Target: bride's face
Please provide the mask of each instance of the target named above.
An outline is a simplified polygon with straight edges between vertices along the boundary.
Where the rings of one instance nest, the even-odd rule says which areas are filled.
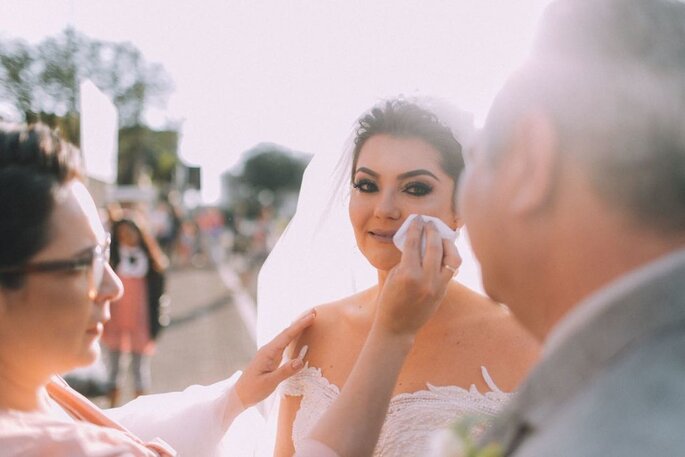
[[[393,245],[392,238],[407,216],[414,213],[438,217],[455,230],[459,223],[455,210],[454,197],[455,181],[442,169],[439,151],[422,139],[410,137],[396,137],[385,134],[378,134],[368,139],[360,151],[353,177],[353,189],[350,200],[349,213],[358,246],[363,254],[376,269],[388,271],[399,262],[402,253]]]

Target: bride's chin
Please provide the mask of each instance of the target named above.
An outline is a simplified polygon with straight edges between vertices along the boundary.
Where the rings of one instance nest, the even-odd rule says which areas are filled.
[[[376,270],[388,272],[398,264],[401,258],[382,258],[377,257],[375,258],[370,258],[366,257],[369,262]]]

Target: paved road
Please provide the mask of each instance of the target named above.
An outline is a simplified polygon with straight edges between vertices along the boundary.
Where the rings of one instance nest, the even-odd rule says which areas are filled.
[[[215,269],[189,269],[169,271],[167,292],[171,295],[171,324],[163,332],[158,340],[157,351],[152,360],[153,393],[180,390],[192,384],[209,384],[225,378],[237,370],[242,369],[254,354],[256,349],[253,338],[245,327],[234,301],[234,297],[245,296],[244,290],[230,290]],[[122,395],[123,402],[130,400],[131,377],[127,375]],[[235,289],[241,287],[234,282],[230,285]]]

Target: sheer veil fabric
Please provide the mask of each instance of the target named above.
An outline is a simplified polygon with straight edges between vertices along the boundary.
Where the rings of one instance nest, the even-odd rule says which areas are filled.
[[[366,260],[357,247],[347,209],[350,193],[350,173],[354,135],[354,131],[341,152],[333,153],[320,152],[315,155],[305,171],[295,215],[271,252],[259,273],[257,294],[258,306],[257,338],[259,347],[268,342],[299,315],[313,307],[348,296],[372,286],[377,282],[377,272]],[[459,110],[442,100],[424,98],[418,99],[407,99],[436,114],[440,122],[450,128],[464,150],[468,149],[473,133],[472,115]],[[479,267],[470,247],[466,230],[462,231],[456,243],[463,261],[455,280],[483,294]],[[269,406],[274,405],[269,416],[269,439],[259,440],[266,448],[257,455],[272,455],[277,413],[277,398],[272,398]]]

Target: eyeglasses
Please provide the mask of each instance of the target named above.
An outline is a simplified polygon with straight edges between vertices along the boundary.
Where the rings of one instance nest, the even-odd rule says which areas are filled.
[[[109,234],[104,244],[95,246],[81,256],[73,259],[55,260],[31,263],[26,264],[21,266],[0,268],[0,273],[17,274],[25,274],[64,271],[81,271],[90,269],[92,273],[93,283],[95,290],[99,290],[104,277],[105,265],[109,263],[110,255],[110,246],[111,240]]]

